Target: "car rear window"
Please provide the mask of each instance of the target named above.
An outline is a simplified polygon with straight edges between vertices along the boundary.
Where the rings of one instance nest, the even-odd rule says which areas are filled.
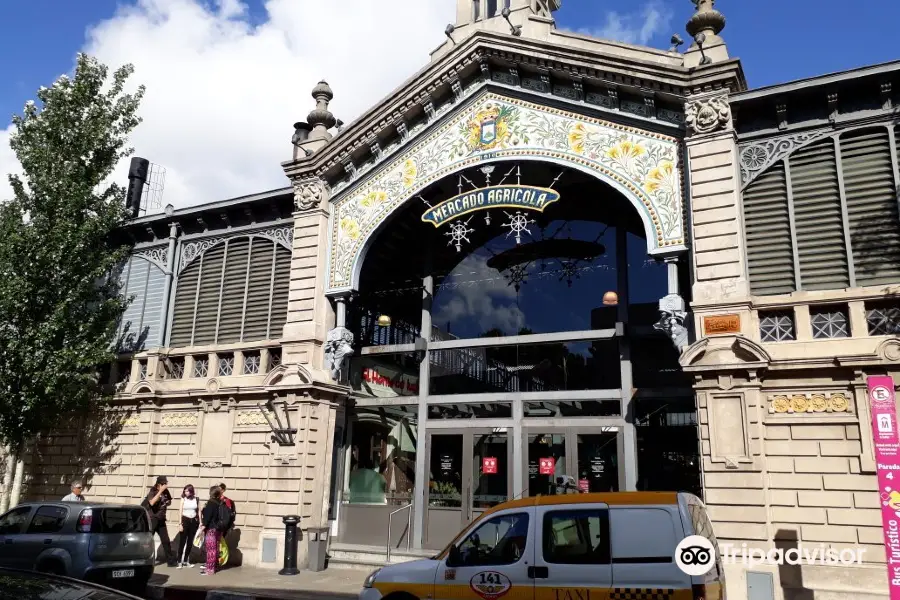
[[[94,509],[95,516],[92,523],[92,533],[105,533],[109,534],[122,533],[140,533],[149,531],[149,524],[147,520],[146,511],[140,507],[132,508],[108,508]]]

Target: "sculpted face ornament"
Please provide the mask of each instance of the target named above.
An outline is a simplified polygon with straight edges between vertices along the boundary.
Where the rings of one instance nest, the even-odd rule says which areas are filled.
[[[354,353],[352,346],[354,339],[353,333],[343,327],[338,327],[328,331],[325,347],[325,367],[329,370],[332,377],[335,381],[341,382],[345,364]]]
[[[676,349],[680,350],[687,346],[688,340],[688,333],[687,329],[684,325],[687,315],[685,308],[684,300],[677,294],[670,294],[659,300],[659,309],[662,315],[660,320],[654,325],[654,329],[665,332],[672,341]]]
[[[295,197],[295,208],[300,211],[305,211],[319,206],[324,197],[326,192],[324,182],[320,179],[316,178],[293,181],[293,185]]]
[[[688,127],[696,133],[702,134],[711,133],[726,126],[730,118],[730,107],[724,95],[710,98],[688,102],[685,109],[685,117]]]

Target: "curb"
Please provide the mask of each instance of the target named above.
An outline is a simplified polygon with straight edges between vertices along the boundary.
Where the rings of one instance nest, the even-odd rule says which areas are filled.
[[[211,590],[157,586],[150,585],[147,589],[146,594],[148,599],[155,600],[283,600],[283,597],[261,596],[239,592],[233,592],[225,590]]]

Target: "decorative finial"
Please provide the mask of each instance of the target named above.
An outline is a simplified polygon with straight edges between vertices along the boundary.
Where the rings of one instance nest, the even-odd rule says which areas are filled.
[[[724,29],[726,22],[724,15],[715,9],[715,0],[691,0],[696,7],[696,11],[689,20],[686,27],[687,32],[694,38],[700,33],[705,33],[708,35],[717,35]]]
[[[315,99],[317,104],[315,109],[308,114],[307,121],[312,127],[314,132],[322,133],[326,132],[335,126],[336,120],[333,114],[328,110],[329,104],[334,96],[333,92],[328,83],[323,80],[318,83],[312,90],[312,97]]]

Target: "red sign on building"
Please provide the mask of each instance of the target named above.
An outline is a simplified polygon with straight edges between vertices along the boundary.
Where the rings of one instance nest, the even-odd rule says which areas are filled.
[[[590,483],[588,479],[582,479],[578,480],[578,486],[579,490],[583,493],[588,493],[590,490]]]
[[[482,474],[498,474],[498,463],[496,457],[482,457]]]
[[[551,457],[549,458],[539,458],[539,475],[553,475],[555,471],[555,459]]]

